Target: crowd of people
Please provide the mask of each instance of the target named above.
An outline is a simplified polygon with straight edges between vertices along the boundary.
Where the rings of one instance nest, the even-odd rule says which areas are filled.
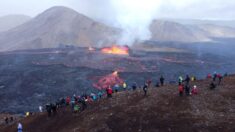
[[[104,90],[100,90],[97,94],[93,93],[89,94],[91,95],[84,94],[80,96],[76,96],[75,94],[71,97],[67,96],[66,98],[62,98],[58,99],[55,103],[48,103],[45,105],[45,109],[48,113],[48,117],[54,116],[57,114],[57,110],[64,107],[71,107],[71,111],[74,113],[77,113],[86,109],[87,107],[87,103],[93,102],[99,100],[105,96],[108,98],[112,98],[114,93],[116,93],[120,91],[126,91],[128,87],[129,88],[130,88],[134,91],[138,88],[142,88],[144,97],[145,96],[147,96],[148,90],[152,85],[152,80],[148,79],[144,84],[143,86],[138,86],[136,82],[135,82],[130,86],[125,82],[122,84],[117,84],[112,87],[110,86]],[[182,76],[179,76],[178,81],[178,86],[179,96],[183,96],[184,95],[188,96],[193,95],[197,95],[198,93],[198,89],[196,85],[192,83],[198,79],[194,76],[192,76],[186,75],[184,80]],[[209,84],[210,89],[215,89],[217,85],[220,85],[223,77],[222,75],[215,72],[212,77],[211,74],[206,75],[208,79],[212,79],[212,81],[210,85]],[[165,78],[161,75],[158,81],[156,81],[155,87],[160,87],[165,85]],[[43,112],[43,107],[39,105],[39,112]],[[226,74],[223,76],[227,76],[227,72]]]
[[[73,113],[77,113],[83,111],[87,108],[87,104],[101,99],[105,97],[105,96],[108,98],[112,98],[114,93],[116,93],[120,91],[126,91],[128,87],[129,88],[130,88],[134,91],[138,88],[142,88],[144,97],[145,96],[147,96],[149,87],[152,87],[152,80],[148,79],[144,84],[143,86],[138,86],[136,82],[133,83],[132,86],[127,86],[129,85],[125,82],[122,84],[117,84],[112,87],[110,86],[104,90],[100,90],[97,94],[93,93],[89,94],[91,95],[84,94],[80,96],[73,95],[72,97],[68,96],[66,98],[62,98],[58,99],[55,103],[47,103],[45,106],[45,110],[43,106],[39,106],[39,111],[41,114],[44,110],[45,111],[48,113],[48,117],[55,116],[57,115],[57,111],[61,108],[70,107]],[[178,81],[178,89],[179,95],[180,97],[184,95],[189,96],[198,94],[198,89],[196,85],[193,83],[198,79],[194,76],[192,76],[186,75],[184,79],[182,76],[179,76]],[[221,85],[221,82],[224,76],[225,77],[229,75],[227,73],[222,76],[221,74],[215,72],[213,75],[209,74],[207,75],[207,79],[211,79],[212,80],[209,86],[211,90],[215,89],[218,85]],[[156,81],[155,87],[160,87],[165,85],[165,78],[161,75],[158,81]],[[5,123],[8,124],[9,122],[13,122],[13,117],[8,118],[7,116],[5,119]],[[21,132],[22,130],[22,124],[18,123],[18,131]],[[26,116],[27,116],[31,115],[31,113],[27,111]]]

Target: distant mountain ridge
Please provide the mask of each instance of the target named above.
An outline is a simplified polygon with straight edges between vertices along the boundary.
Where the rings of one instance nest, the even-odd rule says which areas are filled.
[[[31,18],[31,17],[24,15],[6,15],[8,16],[4,16],[0,17],[0,32],[6,31],[10,29],[14,28],[30,20]]]

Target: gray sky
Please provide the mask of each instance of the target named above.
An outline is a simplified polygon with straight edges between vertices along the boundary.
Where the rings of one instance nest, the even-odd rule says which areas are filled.
[[[213,19],[235,19],[235,0],[1,0],[0,9],[0,16],[11,14],[23,14],[31,16],[34,16],[50,7],[57,5],[61,5],[70,7],[82,13],[93,17],[94,18],[103,19],[107,19],[104,17],[114,12],[118,14],[121,10],[116,8],[119,8],[125,6],[131,10],[142,10],[140,9],[147,10],[142,6],[135,8],[135,6],[144,5],[152,11],[156,17],[163,18],[161,17],[176,18],[190,18]],[[125,11],[124,11],[119,14],[123,14]],[[148,14],[151,11],[147,11]],[[109,19],[113,19],[111,16]],[[139,13],[139,11],[136,12]]]

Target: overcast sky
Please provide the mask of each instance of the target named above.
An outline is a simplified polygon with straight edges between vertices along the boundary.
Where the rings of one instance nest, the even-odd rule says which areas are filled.
[[[153,12],[156,17],[161,18],[163,17],[168,18],[189,18],[212,19],[235,19],[235,0],[1,0],[0,9],[0,16],[11,14],[23,14],[31,16],[34,16],[50,7],[57,5],[61,5],[65,6],[70,7],[84,14],[100,19],[105,19],[105,16],[115,13],[119,15],[120,7],[126,6],[127,11],[122,11],[121,15],[131,10],[133,14],[134,10],[143,10],[144,13],[149,7],[153,16]],[[113,19],[111,16],[109,19]],[[145,12],[149,13],[150,11]]]

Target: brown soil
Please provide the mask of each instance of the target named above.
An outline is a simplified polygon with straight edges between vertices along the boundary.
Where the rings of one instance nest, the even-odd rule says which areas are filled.
[[[116,93],[112,99],[104,99],[89,105],[88,109],[76,115],[72,114],[68,109],[60,110],[57,116],[47,118],[46,113],[34,115],[30,117],[22,119],[21,121],[23,125],[23,130],[29,132],[107,132],[111,131],[116,132],[159,132],[165,131],[174,132],[235,132],[235,76],[229,76],[231,77],[226,77],[221,86],[218,87],[214,90],[209,90],[208,86],[211,80],[206,80],[191,82],[191,86],[195,84],[199,87],[199,94],[194,96],[185,97],[178,97],[178,89],[176,85],[169,85],[158,88],[150,88],[147,97],[144,97],[142,90],[124,92]],[[0,126],[0,132],[15,132],[18,125],[14,124],[9,126]]]

